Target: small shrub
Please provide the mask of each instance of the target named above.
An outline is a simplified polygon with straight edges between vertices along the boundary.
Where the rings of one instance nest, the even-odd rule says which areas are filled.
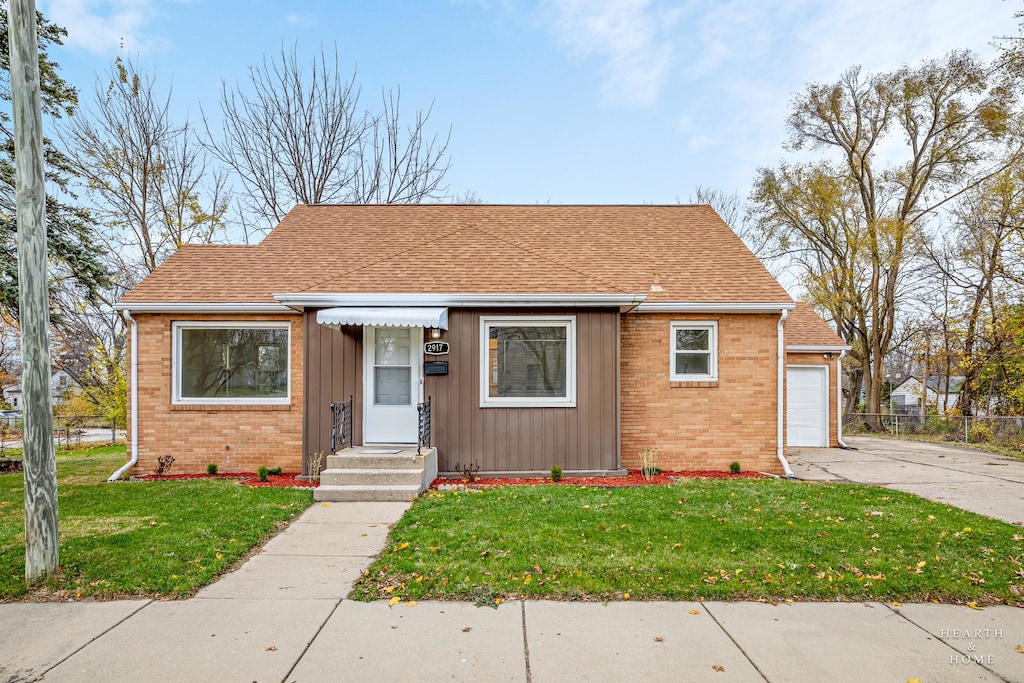
[[[991,443],[994,438],[993,430],[987,425],[975,420],[970,426],[968,432],[968,438],[971,443]]]
[[[562,479],[562,470],[558,465],[553,465],[551,469],[551,481],[557,483]]]
[[[474,483],[479,480],[479,473],[480,467],[479,463],[471,463],[461,467],[459,463],[455,463],[456,470],[461,470],[465,479],[469,480],[469,482]]]
[[[168,474],[175,459],[172,455],[167,454],[158,458],[156,467],[154,470],[154,475],[161,476]]]
[[[323,450],[311,453],[310,466],[310,479],[315,482],[319,482],[321,470],[323,465]]]
[[[655,475],[662,471],[656,465],[657,448],[645,448],[641,453],[641,475],[645,481],[652,481]]]
[[[269,471],[266,466],[260,466],[257,470],[257,474],[259,482],[268,482],[268,477]]]
[[[729,470],[731,474],[739,474],[741,471],[741,464],[737,461],[733,461],[729,466]]]
[[[282,468],[280,467],[275,467],[268,470],[268,474],[273,475],[281,475],[282,473]]]
[[[207,465],[207,474],[211,476],[216,475],[218,471],[218,465],[212,462]]]

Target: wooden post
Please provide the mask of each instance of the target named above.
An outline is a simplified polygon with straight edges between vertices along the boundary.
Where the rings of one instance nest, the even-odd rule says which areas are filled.
[[[12,101],[16,168],[19,294],[19,318],[21,333],[24,434],[25,577],[29,584],[40,582],[58,568],[58,510],[55,459],[52,430],[52,414],[46,231],[42,131],[35,0],[9,0],[9,29]]]

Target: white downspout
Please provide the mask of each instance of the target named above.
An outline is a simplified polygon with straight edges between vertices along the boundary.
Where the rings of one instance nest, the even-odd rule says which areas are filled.
[[[130,416],[130,443],[129,447],[130,457],[129,461],[110,476],[107,482],[113,482],[119,480],[125,471],[136,464],[138,460],[138,359],[137,342],[138,338],[137,323],[132,317],[129,310],[125,309],[121,313],[130,326],[130,389],[131,395]]]
[[[784,324],[788,316],[788,309],[782,309],[780,319],[777,325],[778,337],[778,370],[777,393],[777,456],[787,478],[796,478],[784,454],[784,401],[785,357]]]
[[[857,450],[843,442],[842,437],[842,422],[843,416],[842,407],[842,368],[841,361],[846,352],[841,350],[836,361],[836,370],[837,374],[836,389],[837,421],[837,442],[841,448],[849,450]]]

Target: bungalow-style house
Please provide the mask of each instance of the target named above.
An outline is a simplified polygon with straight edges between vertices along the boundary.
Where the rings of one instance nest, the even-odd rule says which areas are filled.
[[[117,304],[130,324],[130,461],[122,471],[151,472],[162,454],[174,455],[174,471],[199,472],[215,461],[222,472],[251,471],[262,465],[317,475],[322,466],[321,489],[355,487],[358,474],[382,492],[391,476],[420,450],[423,482],[440,473],[547,474],[555,464],[568,474],[612,475],[640,466],[641,451],[654,447],[660,469],[723,470],[737,460],[744,469],[786,473],[786,422],[800,427],[788,440],[795,444],[840,445],[837,372],[843,343],[811,309],[798,306],[717,214],[707,205],[643,206],[299,205],[258,245],[185,245]],[[786,411],[787,376],[800,405],[798,412]],[[356,473],[332,478],[331,472],[345,466]]]
[[[66,372],[59,370],[51,374],[51,401],[54,406],[66,398],[67,394],[75,388],[74,382]],[[0,392],[4,400],[13,411],[22,411],[24,406],[22,385],[19,383],[6,386]]]
[[[939,415],[946,415],[958,406],[959,394],[964,380],[963,376],[940,377],[928,375],[926,383],[911,375],[895,386],[890,393],[890,407],[893,414],[925,416],[930,410]]]

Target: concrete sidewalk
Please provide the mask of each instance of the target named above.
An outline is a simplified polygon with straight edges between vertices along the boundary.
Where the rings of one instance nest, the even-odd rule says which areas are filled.
[[[415,606],[344,601],[353,581],[383,546],[389,528],[409,506],[403,503],[333,503],[314,505],[243,566],[187,601],[130,601],[99,603],[0,604],[0,681],[309,681],[500,680],[545,682],[642,679],[650,681],[908,681],[1024,681],[1024,620],[1024,609],[1002,606],[981,609],[929,604],[893,606],[880,603],[796,603],[792,604],[627,602],[608,603],[508,602],[495,609],[463,603],[423,602]]]
[[[800,479],[826,481],[844,481],[882,486],[915,494],[931,500],[936,500],[1020,526],[1024,524],[1024,463],[1004,456],[955,445],[869,437],[845,437],[845,441],[856,450],[801,448],[791,450],[790,461],[795,475]]]

